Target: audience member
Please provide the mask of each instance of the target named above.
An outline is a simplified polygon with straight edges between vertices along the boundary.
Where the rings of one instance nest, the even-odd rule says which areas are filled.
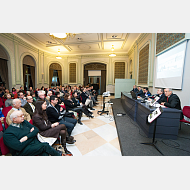
[[[4,93],[1,87],[0,92],[0,97],[2,98],[4,95]]]
[[[11,99],[11,95],[9,94],[6,95],[7,99],[5,102],[5,107],[12,106],[12,103],[13,99]]]
[[[16,93],[14,95],[14,99],[18,98],[18,95],[19,89],[16,89]]]
[[[90,96],[86,93],[86,88],[84,88],[82,94],[81,92],[82,103],[86,105],[87,106],[89,106],[90,110],[95,110],[93,107],[92,109],[93,105],[93,101],[92,101]]]
[[[36,109],[32,119],[33,119],[33,125],[37,127],[39,130],[39,134],[43,136],[44,137],[51,137],[58,138],[60,134],[61,138],[61,144],[64,148],[65,153],[71,156],[72,156],[71,152],[67,150],[66,145],[66,128],[64,124],[59,124],[58,122],[52,123],[49,121],[46,113],[46,109],[47,105],[45,101],[46,100],[40,100],[36,102]]]
[[[24,119],[28,121],[32,120],[31,119],[30,115],[26,112],[24,108],[21,107],[21,100],[17,99],[13,99],[13,108],[7,113],[6,122],[9,126],[10,125],[12,121],[11,122],[10,116],[14,111],[18,110],[22,111],[24,115]]]
[[[32,96],[27,96],[26,99],[27,102],[23,107],[28,114],[29,112],[31,119],[35,111],[35,102],[34,104]]]
[[[37,97],[36,101],[41,100],[45,100],[47,105],[49,105],[49,103],[47,99],[45,97],[45,91],[40,90],[39,92],[38,90],[38,99]]]
[[[32,156],[37,155],[42,156],[46,156],[50,155],[55,156],[62,156],[62,153],[57,151],[47,143],[43,143],[39,142],[37,138],[37,134],[39,130],[24,119],[24,114],[20,111],[15,111],[10,115],[11,123],[9,126],[5,131],[3,135],[3,139],[4,143],[9,149],[10,153],[14,156]]]
[[[68,134],[68,137],[66,137],[67,143],[74,143],[73,139],[74,139],[71,135],[71,133],[75,126],[78,120],[71,118],[65,116],[66,110],[64,110],[61,106],[57,104],[58,102],[58,101],[55,95],[52,95],[50,98],[50,102],[49,107],[48,105],[46,111],[49,121],[52,123],[59,122],[60,124],[64,124],[66,126]]]
[[[49,103],[50,103],[50,96],[52,95],[52,91],[48,91],[47,94],[46,98]]]
[[[18,97],[21,102],[21,105],[22,107],[27,103],[26,98],[26,96],[25,98],[23,92],[20,91],[18,94]]]

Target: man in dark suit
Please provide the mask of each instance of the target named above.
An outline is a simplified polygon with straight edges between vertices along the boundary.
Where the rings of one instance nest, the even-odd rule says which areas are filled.
[[[138,85],[138,92],[136,94],[138,98],[138,96],[141,97],[144,95],[142,90],[140,85],[139,87]]]
[[[137,86],[135,85],[133,85],[133,89],[131,91],[135,92],[136,94],[138,91]]]
[[[27,102],[24,106],[23,108],[24,108],[27,113],[29,113],[31,118],[32,118],[33,115],[35,111],[35,102],[33,102],[33,100],[32,96],[27,96],[26,98]]]
[[[160,87],[157,91],[157,94],[151,96],[153,97],[149,97],[148,101],[149,100],[151,100],[154,99],[157,95],[159,98],[159,100],[157,101],[160,105],[161,101],[162,103],[165,97],[164,90],[161,88]]]
[[[175,94],[173,94],[172,89],[168,88],[166,88],[164,89],[165,97],[163,100],[163,102],[161,102],[161,105],[163,105],[170,108],[175,108],[179,110],[181,110],[181,105],[179,97]],[[183,113],[181,113],[180,120],[183,119]]]

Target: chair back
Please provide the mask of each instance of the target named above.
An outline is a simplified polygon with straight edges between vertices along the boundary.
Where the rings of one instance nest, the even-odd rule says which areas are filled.
[[[0,142],[0,147],[2,155],[5,155],[9,153],[9,151],[8,147],[4,144],[3,139],[3,137],[1,137]]]
[[[0,132],[3,131],[3,127],[1,121],[0,122]]]
[[[9,107],[4,107],[2,110],[3,115],[6,117],[8,113],[12,108],[12,106],[7,106]]]
[[[183,115],[187,117],[188,118],[190,118],[190,106],[184,106],[183,109]]]

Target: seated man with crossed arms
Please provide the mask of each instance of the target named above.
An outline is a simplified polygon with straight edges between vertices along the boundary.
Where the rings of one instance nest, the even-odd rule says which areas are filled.
[[[58,151],[57,151],[47,143],[43,143],[39,142],[37,138],[37,134],[39,131],[36,127],[32,125],[24,119],[24,114],[20,111],[14,111],[10,116],[10,118],[12,122],[9,126],[5,131],[3,135],[3,140],[5,145],[9,148],[10,152],[13,156],[36,156],[34,155],[45,156],[51,155],[54,156],[63,156],[62,152]]]

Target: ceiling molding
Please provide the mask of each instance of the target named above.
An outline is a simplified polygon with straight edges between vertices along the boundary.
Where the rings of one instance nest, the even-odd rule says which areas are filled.
[[[103,33],[100,33],[101,43],[102,51],[104,48],[104,44],[103,37]]]
[[[121,48],[122,50],[123,48],[124,47],[129,36],[129,33],[127,33],[124,40],[122,45]]]

